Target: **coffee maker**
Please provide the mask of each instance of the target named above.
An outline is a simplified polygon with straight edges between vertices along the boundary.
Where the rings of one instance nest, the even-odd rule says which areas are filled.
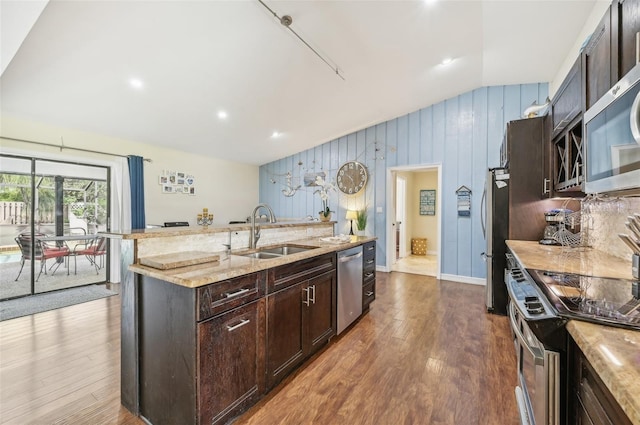
[[[545,216],[546,226],[543,233],[543,238],[539,242],[540,244],[547,245],[560,245],[559,241],[554,237],[557,233],[564,225],[566,216],[574,211],[571,210],[559,208],[561,209],[553,209],[544,213]]]

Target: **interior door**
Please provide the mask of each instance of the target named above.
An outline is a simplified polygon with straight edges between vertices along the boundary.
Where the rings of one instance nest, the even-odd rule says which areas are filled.
[[[407,241],[406,230],[406,187],[407,183],[405,177],[398,176],[396,182],[396,223],[397,245],[397,259],[403,258],[407,256],[406,241]]]

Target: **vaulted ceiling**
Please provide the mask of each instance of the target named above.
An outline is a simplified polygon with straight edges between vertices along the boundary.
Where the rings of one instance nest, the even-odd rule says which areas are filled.
[[[4,65],[0,81],[1,113],[19,118],[252,164],[266,163],[481,86],[551,81],[567,55],[578,55],[571,49],[596,1],[560,1],[524,0],[498,1],[397,1],[263,1],[277,16],[290,15],[294,22],[287,29],[260,1],[52,1],[48,3],[9,63]],[[20,1],[2,0],[2,23],[9,21],[8,13],[21,9]],[[18,28],[3,25],[2,44],[21,36]],[[289,30],[293,30],[329,63],[329,66]],[[440,65],[446,56],[453,59],[448,66]],[[219,111],[227,112],[227,119],[218,118]]]

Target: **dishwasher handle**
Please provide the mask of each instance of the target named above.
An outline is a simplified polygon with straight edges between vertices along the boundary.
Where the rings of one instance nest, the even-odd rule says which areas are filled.
[[[358,254],[347,256],[337,258],[340,263],[351,261],[356,259],[362,257],[362,252],[356,253]]]

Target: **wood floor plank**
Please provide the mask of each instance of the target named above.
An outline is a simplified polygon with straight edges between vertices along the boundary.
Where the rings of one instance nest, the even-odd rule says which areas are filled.
[[[344,334],[338,337],[279,385],[253,408],[235,421],[235,425],[316,424],[344,424],[357,425],[380,424],[434,425],[445,424],[517,424],[518,420],[513,391],[516,384],[515,355],[506,317],[485,314],[482,287],[437,280],[431,277],[398,273],[377,273],[376,298],[369,312]],[[144,425],[143,421],[131,414],[120,405],[120,299],[116,296],[32,316],[0,322],[0,424],[75,424]]]

